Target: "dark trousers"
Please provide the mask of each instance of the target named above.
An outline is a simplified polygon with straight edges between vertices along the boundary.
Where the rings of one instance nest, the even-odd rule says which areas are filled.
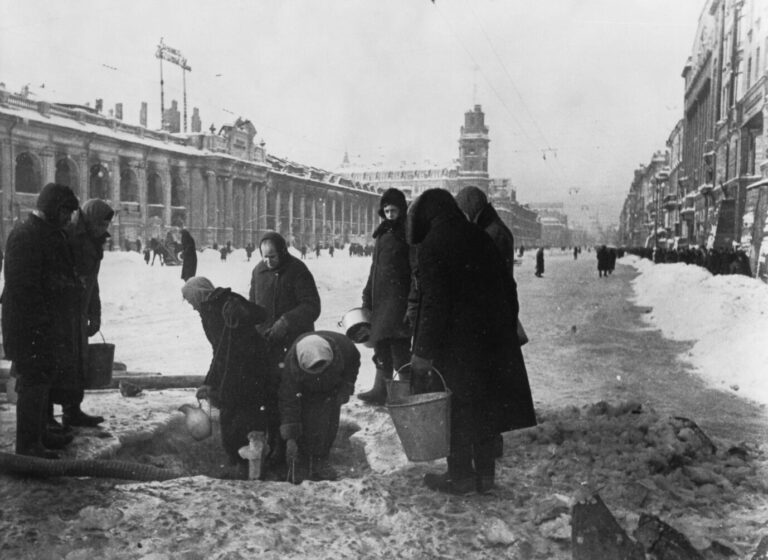
[[[305,457],[327,458],[337,434],[339,423],[341,406],[335,391],[330,393],[308,394],[303,394],[301,406],[302,434],[297,442],[301,454]]]
[[[394,371],[399,369],[410,361],[410,339],[406,338],[387,338],[379,341],[375,343],[373,360],[376,366],[376,369],[382,371],[387,378],[391,378]]]

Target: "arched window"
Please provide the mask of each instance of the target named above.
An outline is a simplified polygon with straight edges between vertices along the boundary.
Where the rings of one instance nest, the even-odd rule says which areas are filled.
[[[171,206],[176,207],[181,207],[186,206],[186,198],[185,187],[180,177],[174,173],[171,180]]]
[[[71,162],[68,158],[64,157],[56,162],[55,181],[58,184],[66,185],[76,191],[77,181],[76,172]]]
[[[163,205],[163,187],[161,178],[158,173],[154,173],[149,176],[148,181],[147,202],[148,204]]]
[[[102,163],[98,163],[91,166],[89,180],[89,198],[98,198],[104,200],[109,199],[109,176],[107,168]]]
[[[120,173],[120,201],[138,203],[139,201],[138,186],[135,174],[130,168],[123,168]]]
[[[39,193],[41,186],[40,172],[35,160],[28,152],[23,152],[16,158],[15,181],[15,188],[17,192],[24,193]]]

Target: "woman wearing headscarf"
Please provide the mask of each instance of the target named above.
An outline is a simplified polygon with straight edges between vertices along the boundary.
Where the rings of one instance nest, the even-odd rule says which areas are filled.
[[[448,472],[440,474],[428,473],[423,482],[432,489],[459,494],[493,489],[495,481],[494,441],[498,434],[509,429],[513,422],[514,389],[509,369],[508,343],[516,332],[517,304],[503,262],[490,238],[466,220],[450,193],[442,189],[431,189],[424,192],[411,206],[408,213],[407,240],[412,245],[417,245],[418,303],[411,363],[415,389],[424,391],[433,368],[441,373],[451,392],[450,452],[447,459]]]
[[[317,331],[299,336],[286,355],[279,390],[279,403],[281,422],[280,430],[282,438],[286,441],[286,458],[294,464],[295,483],[307,478],[314,480],[336,480],[337,474],[329,461],[330,451],[338,430],[341,406],[348,401],[354,387],[360,365],[360,353],[350,339],[343,334],[329,331]]]
[[[182,247],[181,252],[182,268],[181,273],[181,277],[185,282],[196,275],[197,263],[197,255],[195,241],[187,229],[181,229],[181,243]]]
[[[248,433],[252,431],[263,432],[270,452],[268,460],[274,467],[279,453],[279,420],[277,404],[277,389],[279,382],[275,369],[269,358],[266,341],[255,328],[267,316],[263,308],[250,302],[229,288],[215,287],[206,277],[191,277],[182,288],[183,298],[199,313],[204,331],[212,347],[213,357],[203,384],[197,391],[197,399],[207,399],[220,410],[222,444],[231,464],[239,467],[239,476],[246,478],[248,463],[238,455],[238,449],[249,444]]]
[[[469,221],[484,231],[492,240],[503,260],[505,269],[509,275],[509,286],[515,290],[509,296],[515,308],[519,308],[516,285],[513,272],[514,264],[514,236],[501,219],[483,191],[476,186],[469,186],[460,190],[455,197],[457,204]],[[507,341],[512,362],[510,366],[515,388],[514,418],[512,428],[523,428],[536,425],[535,411],[521,346],[528,340],[518,318],[516,335]],[[495,440],[495,455],[500,458],[503,454],[503,439],[500,434]]]
[[[371,327],[370,340],[374,345],[373,360],[377,368],[373,388],[357,395],[359,399],[372,404],[384,404],[387,395],[386,380],[392,379],[393,372],[409,362],[410,354],[411,331],[407,316],[408,297],[411,284],[411,250],[405,239],[405,224],[407,205],[404,193],[392,187],[383,193],[378,214],[383,220],[373,234],[375,243],[369,276],[362,297],[363,308],[371,310]]]
[[[67,230],[69,244],[74,258],[75,270],[84,288],[80,308],[80,318],[75,335],[79,345],[81,358],[75,376],[70,379],[62,379],[62,384],[53,386],[49,408],[48,423],[57,428],[57,423],[53,416],[53,403],[62,404],[62,419],[64,427],[95,427],[104,421],[104,417],[86,414],[81,409],[86,383],[86,368],[88,361],[88,339],[99,332],[101,324],[101,304],[98,277],[104,253],[104,244],[110,236],[108,230],[115,211],[102,199],[88,199],[74,215],[73,219]]]

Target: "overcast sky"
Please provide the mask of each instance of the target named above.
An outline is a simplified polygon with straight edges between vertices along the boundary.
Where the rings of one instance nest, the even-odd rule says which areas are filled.
[[[683,81],[680,75],[692,46],[704,0],[392,0],[125,0],[22,0],[0,2],[0,80],[14,93],[27,83],[36,97],[83,104],[103,97],[105,111],[122,101],[125,121],[137,123],[141,100],[149,103],[149,127],[159,128],[160,72],[155,53],[160,38],[183,53],[192,69],[187,75],[188,115],[199,106],[204,128],[233,121],[238,116],[252,120],[270,153],[329,170],[337,169],[346,149],[354,163],[449,162],[458,156],[458,136],[464,112],[481,103],[491,137],[489,171],[493,177],[510,177],[522,202],[561,201],[600,213],[601,222],[615,222],[636,168],[664,145],[673,125],[682,117]],[[182,111],[182,70],[165,62],[165,106],[176,98]]]

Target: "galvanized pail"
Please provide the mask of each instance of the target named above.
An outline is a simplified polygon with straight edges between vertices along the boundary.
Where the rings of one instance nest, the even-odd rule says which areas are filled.
[[[451,393],[439,372],[433,368],[443,382],[446,391],[425,393],[405,396],[397,402],[390,401],[387,406],[407,458],[411,461],[430,461],[449,456],[450,449],[450,401]]]
[[[97,389],[106,387],[111,383],[114,359],[115,345],[110,343],[103,342],[101,343],[92,343],[88,344],[88,351],[86,367],[86,377],[85,381],[86,389]]]

